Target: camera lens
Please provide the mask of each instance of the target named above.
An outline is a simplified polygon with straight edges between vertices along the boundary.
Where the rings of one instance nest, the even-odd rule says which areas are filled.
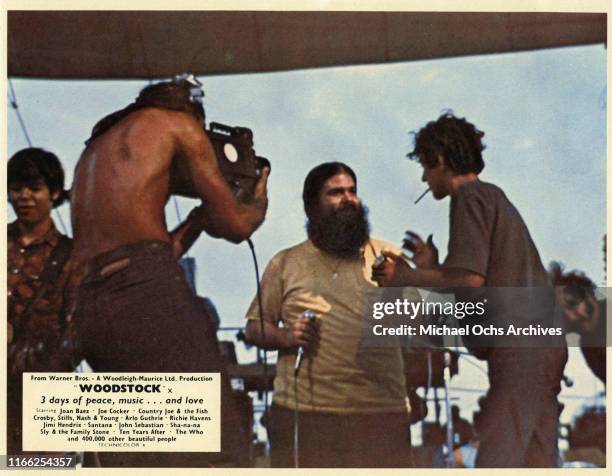
[[[227,159],[228,160],[233,163],[237,162],[238,158],[238,152],[234,145],[230,143],[225,143],[223,150],[224,154]]]

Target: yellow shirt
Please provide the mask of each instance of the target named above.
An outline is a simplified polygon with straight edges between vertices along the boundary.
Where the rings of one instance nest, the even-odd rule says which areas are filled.
[[[361,257],[352,259],[342,258],[323,252],[307,241],[282,251],[273,257],[263,274],[261,286],[264,319],[276,325],[290,326],[307,308],[315,312],[320,338],[320,345],[316,355],[304,358],[298,379],[299,410],[346,414],[357,413],[408,412],[407,405],[403,361],[400,348],[363,349],[361,345],[364,310],[364,290],[375,285],[371,278],[371,265],[382,250],[399,251],[396,246],[371,238],[362,251]],[[280,350],[274,384],[274,403],[294,409],[294,374],[295,353]],[[246,318],[254,320],[260,319],[256,297],[249,307]]]

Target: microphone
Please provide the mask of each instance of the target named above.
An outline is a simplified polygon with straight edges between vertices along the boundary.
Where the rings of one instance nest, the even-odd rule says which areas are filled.
[[[294,376],[298,377],[297,376],[303,359],[303,356],[305,351],[303,347],[304,346],[300,346],[298,350],[294,368]],[[313,322],[316,316],[314,311],[309,309],[303,312],[302,317],[304,317]]]
[[[451,377],[450,373],[451,369],[450,370],[451,364],[451,356],[450,352],[446,351],[445,351],[443,356],[444,362],[444,379],[449,381]]]

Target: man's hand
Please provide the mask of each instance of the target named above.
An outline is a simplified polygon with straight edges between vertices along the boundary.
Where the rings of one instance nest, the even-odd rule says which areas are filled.
[[[307,317],[300,316],[291,326],[287,335],[287,343],[286,347],[291,348],[303,347],[305,352],[312,355],[318,347],[320,339],[316,320],[305,318]]]
[[[379,286],[396,287],[406,286],[447,288],[450,287],[480,287],[485,285],[485,277],[471,271],[459,268],[447,268],[443,266],[439,266],[435,268],[420,268],[412,269],[406,260],[401,256],[387,251],[383,251],[383,255],[386,259],[380,265],[372,267],[372,279],[377,282]]]
[[[267,205],[267,183],[269,175],[271,170],[269,166],[264,166],[262,169],[261,174],[255,186],[253,194],[256,201],[264,201]]]
[[[190,248],[200,235],[203,228],[203,222],[204,206],[200,205],[192,210],[186,219],[176,228],[170,233],[173,247],[174,256],[178,259]]]
[[[263,348],[270,350],[286,350],[296,352],[298,347],[303,346],[305,351],[311,355],[315,354],[320,341],[317,322],[304,317],[300,317],[290,326],[280,328],[275,324],[265,320],[263,322],[253,319],[249,320],[246,326],[245,333],[246,342],[251,343]]]
[[[267,188],[267,183],[270,172],[270,167],[264,167],[255,187],[253,197],[253,201],[247,204],[236,202],[236,207],[243,216],[248,216],[248,220],[251,225],[247,235],[240,238],[246,240],[259,227],[264,220],[266,215],[268,205]],[[237,243],[241,240],[233,240],[224,233],[225,228],[221,227],[217,215],[219,211],[208,203],[202,200],[202,204],[198,208],[198,223],[201,229],[214,238],[226,238]]]
[[[412,252],[413,254],[411,259],[417,268],[430,269],[436,268],[439,266],[438,249],[433,243],[432,234],[429,235],[426,242],[423,241],[419,235],[411,231],[406,231],[403,243],[403,248]]]
[[[397,286],[405,286],[409,285],[409,276],[412,271],[409,265],[401,256],[389,251],[383,251],[382,254],[385,259],[381,264],[372,266],[372,279],[377,282],[379,286],[385,286],[390,287]]]
[[[267,166],[262,168],[261,175],[256,183],[253,195],[254,199],[253,205],[259,210],[261,211],[261,219],[259,224],[264,221],[267,210],[268,205],[267,186],[268,179],[271,169]]]
[[[186,168],[185,173],[189,175],[196,195],[206,204],[203,216],[203,227],[209,234],[237,243],[249,238],[265,219],[268,201],[267,196],[267,182],[270,171],[269,167],[264,167],[255,187],[253,202],[248,205],[237,200],[225,178],[220,171],[212,144],[202,129],[202,125],[192,118],[186,117],[176,132],[177,149],[175,153],[181,160],[185,161]]]

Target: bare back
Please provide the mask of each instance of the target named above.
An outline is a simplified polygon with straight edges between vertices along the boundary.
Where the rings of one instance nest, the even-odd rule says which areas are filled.
[[[80,261],[85,261],[100,253],[111,250],[125,244],[143,240],[159,240],[170,241],[164,217],[164,207],[167,200],[170,175],[170,166],[174,157],[179,153],[176,136],[184,132],[185,125],[201,129],[195,118],[184,113],[151,108],[146,108],[131,113],[89,145],[82,154],[76,167],[72,193],[72,218],[75,241],[75,257]]]

